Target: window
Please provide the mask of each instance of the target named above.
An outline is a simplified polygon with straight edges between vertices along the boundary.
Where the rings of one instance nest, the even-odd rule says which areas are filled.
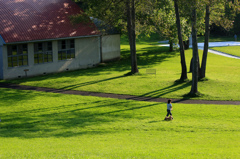
[[[53,61],[52,50],[52,42],[43,42],[41,43],[35,43],[34,46],[34,62],[35,64],[39,64],[44,63],[51,62]]]
[[[28,45],[26,44],[21,44],[17,45],[10,45],[7,47],[8,51],[8,67],[25,66],[29,65],[28,64]]]
[[[58,60],[65,60],[75,58],[75,44],[74,39],[70,40],[62,40],[58,42],[58,47],[59,49],[58,54]]]

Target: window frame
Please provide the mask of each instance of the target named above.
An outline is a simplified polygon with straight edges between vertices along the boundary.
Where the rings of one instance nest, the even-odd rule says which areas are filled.
[[[38,64],[49,63],[53,62],[53,49],[52,51],[53,46],[52,41],[48,41],[46,42],[40,42],[34,43],[34,64]]]
[[[75,57],[75,39],[71,39],[67,40],[62,40],[58,41],[58,61],[69,60],[74,59]]]
[[[18,44],[8,45],[7,48],[8,65],[8,69],[9,68],[17,67],[28,66],[28,44],[26,43],[22,44]]]

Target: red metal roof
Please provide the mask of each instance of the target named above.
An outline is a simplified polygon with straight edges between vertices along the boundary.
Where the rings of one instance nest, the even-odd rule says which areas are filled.
[[[81,24],[73,25],[70,21],[69,16],[79,14],[81,11],[77,4],[76,4],[70,0],[0,0],[0,34],[6,43],[10,43],[28,41],[42,40],[46,39],[67,38],[71,37],[86,36],[97,35],[99,33],[96,27],[93,23],[89,24]]]

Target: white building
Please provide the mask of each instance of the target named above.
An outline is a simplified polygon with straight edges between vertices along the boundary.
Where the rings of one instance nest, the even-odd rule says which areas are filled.
[[[0,79],[8,79],[19,78],[27,76],[33,76],[57,72],[93,67],[101,62],[119,58],[120,56],[120,34],[106,35],[103,36],[97,28],[94,23],[82,24],[75,25],[71,23],[70,18],[71,15],[81,14],[81,9],[75,3],[70,0],[23,0],[19,1],[11,0],[0,0]]]

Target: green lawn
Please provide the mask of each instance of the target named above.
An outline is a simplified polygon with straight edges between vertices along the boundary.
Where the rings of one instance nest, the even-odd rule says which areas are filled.
[[[239,49],[240,51],[240,46],[229,46],[225,47],[213,47],[209,49],[211,49],[219,51],[233,55],[238,56],[240,57],[240,53]]]
[[[155,45],[156,43],[150,41],[146,42],[139,42],[137,45],[138,66],[140,73],[139,75],[125,76],[131,69],[130,64],[129,45],[128,46],[124,40],[121,49],[122,56],[120,61],[115,62],[94,68],[84,70],[74,71],[24,79],[8,81],[25,85],[56,88],[61,89],[79,90],[86,91],[111,93],[122,94],[128,94],[132,95],[169,98],[190,98],[185,95],[190,92],[191,86],[191,73],[188,73],[189,82],[181,83],[175,81],[179,79],[181,71],[180,60],[180,56],[178,51],[174,52],[169,52],[167,47],[162,47]],[[240,100],[240,74],[240,63],[238,59],[233,59],[220,56],[218,55],[208,54],[207,69],[206,75],[208,80],[200,81],[198,87],[203,96],[196,98],[198,99],[213,100]],[[192,56],[192,50],[186,50],[186,62],[189,70],[190,61]],[[157,71],[157,75],[149,75],[145,73],[147,68],[155,68]],[[198,50],[201,58],[202,51]]]
[[[0,115],[2,121],[0,123],[0,159],[51,158],[61,159],[70,158],[148,158],[185,158],[240,158],[239,148],[240,116],[240,107],[231,105],[203,105],[181,104],[173,104],[173,111],[174,121],[162,121],[166,114],[166,103],[143,102],[126,100],[121,100],[106,98],[77,96],[29,91],[13,90],[0,88],[0,104],[1,108]]]
[[[18,90],[0,88],[0,142],[0,159],[51,158],[61,159],[70,158],[89,158],[93,159],[104,158],[146,158],[150,159],[175,158],[240,158],[239,150],[240,116],[240,107],[235,105],[213,105],[173,104],[173,114],[174,120],[168,122],[163,120],[166,114],[166,103],[145,102],[95,97],[91,97]],[[190,91],[191,82],[180,83],[175,82],[180,76],[180,57],[178,52],[168,52],[168,48],[156,46],[156,42],[151,39],[147,41],[139,41],[137,47],[139,75],[125,76],[130,70],[129,47],[124,39],[121,46],[122,60],[94,68],[23,79],[6,81],[27,85],[64,89],[114,93],[156,97],[175,98],[182,98]],[[217,100],[240,100],[240,64],[239,60],[224,57],[212,54],[208,55],[207,80],[199,82],[199,91],[204,94],[200,99]],[[157,68],[157,75],[147,75],[145,72],[147,68]],[[189,68],[192,51],[186,50],[186,60]],[[191,73],[187,75],[191,80]]]

